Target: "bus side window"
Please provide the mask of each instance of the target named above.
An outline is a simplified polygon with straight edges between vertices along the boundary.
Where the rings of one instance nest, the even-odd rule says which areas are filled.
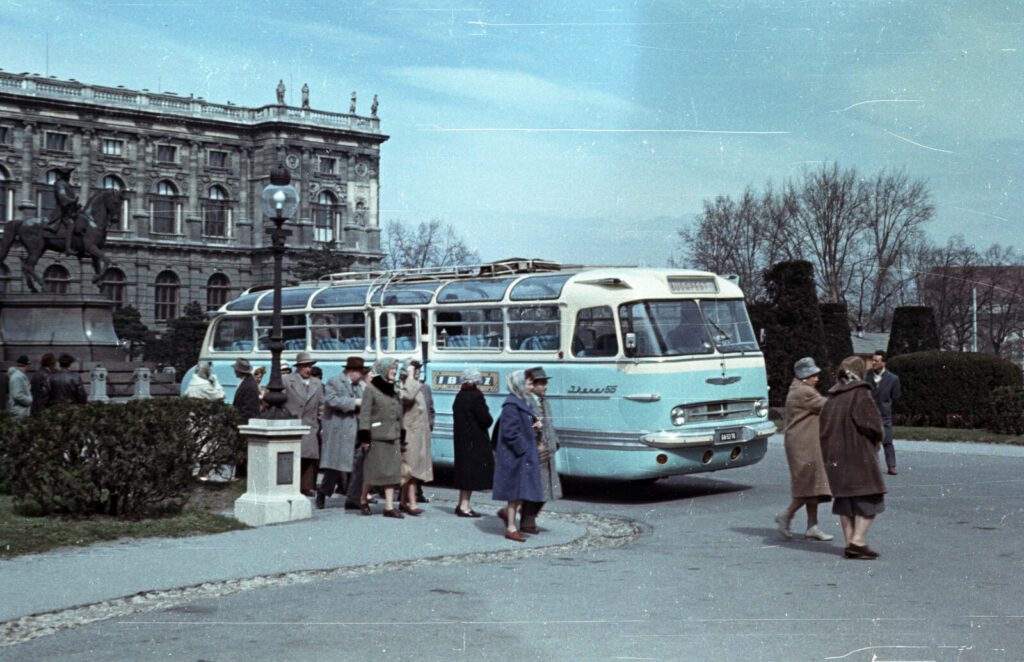
[[[577,313],[576,326],[574,331],[571,349],[574,356],[589,357],[595,356],[604,357],[618,355],[618,345],[613,314],[611,308],[606,306],[582,309]]]

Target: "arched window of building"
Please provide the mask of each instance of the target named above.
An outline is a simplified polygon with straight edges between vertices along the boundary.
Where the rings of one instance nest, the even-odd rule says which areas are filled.
[[[123,181],[117,175],[106,175],[102,181],[102,189],[126,190],[126,187]],[[120,230],[127,230],[129,215],[129,209],[128,202],[126,199],[122,204],[120,226]]]
[[[43,274],[44,290],[45,292],[57,294],[67,294],[69,290],[70,280],[71,280],[69,272],[64,266],[57,264],[52,264],[45,269]]]
[[[10,185],[8,172],[2,167],[0,167],[0,224],[12,220],[13,220],[13,186]]]
[[[167,180],[162,180],[157,183],[151,203],[152,233],[174,234],[178,232],[178,218],[180,210],[180,204],[177,197],[179,192],[173,183]]]
[[[180,284],[178,276],[173,271],[163,271],[157,277],[155,283],[155,301],[154,316],[157,321],[168,321],[178,317],[178,296]]]
[[[328,243],[335,240],[335,221],[337,200],[333,194],[327,191],[323,191],[318,196],[312,206],[312,210],[314,229],[314,241]]]
[[[207,190],[207,197],[202,201],[203,211],[203,234],[212,237],[225,237],[229,235],[230,219],[230,212],[227,192],[220,186],[214,185]]]
[[[114,309],[118,309],[123,308],[126,304],[127,279],[125,273],[121,270],[117,268],[111,268],[107,270],[101,283],[101,293],[111,299],[114,303]]]
[[[230,280],[225,274],[219,273],[215,273],[209,279],[207,285],[207,309],[214,311],[218,309],[228,301],[230,289]]]
[[[51,170],[46,173],[45,184],[39,187],[37,198],[37,214],[41,217],[48,217],[56,205],[53,187],[58,177],[58,172],[55,170]]]

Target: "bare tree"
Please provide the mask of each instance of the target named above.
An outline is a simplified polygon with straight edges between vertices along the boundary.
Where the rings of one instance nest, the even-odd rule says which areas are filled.
[[[935,310],[936,322],[943,349],[962,351],[971,347],[973,328],[972,303],[972,291],[976,283],[980,267],[980,257],[974,247],[966,243],[962,234],[949,239],[944,247],[932,249],[926,260],[921,301]]]
[[[868,196],[854,169],[840,170],[837,164],[826,164],[816,171],[805,171],[802,184],[798,187],[791,183],[788,192],[793,202],[793,212],[788,230],[791,242],[800,247],[804,259],[811,261],[815,268],[815,275],[825,300],[831,302],[842,302],[863,261],[867,259],[861,238],[865,225],[864,210]]]
[[[413,227],[397,220],[390,221],[385,225],[382,244],[385,254],[382,266],[387,269],[404,269],[454,265],[479,262],[479,257],[476,251],[468,247],[451,226],[438,219],[433,219],[428,222],[422,222]]]

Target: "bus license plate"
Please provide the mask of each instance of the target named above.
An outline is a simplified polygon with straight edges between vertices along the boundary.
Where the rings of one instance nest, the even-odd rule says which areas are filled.
[[[733,442],[739,440],[740,436],[740,432],[737,430],[719,431],[719,442],[722,443],[729,442]]]

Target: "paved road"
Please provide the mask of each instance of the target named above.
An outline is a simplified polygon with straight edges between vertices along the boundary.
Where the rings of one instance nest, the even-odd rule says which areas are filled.
[[[883,556],[877,561],[845,561],[840,543],[783,542],[771,519],[788,501],[788,478],[781,446],[776,439],[760,465],[717,474],[674,478],[645,489],[608,483],[574,485],[569,498],[555,506],[564,516],[540,521],[549,530],[528,542],[530,555],[499,538],[496,518],[466,526],[440,504],[417,523],[424,537],[439,536],[448,543],[487,537],[490,550],[419,562],[380,564],[365,573],[357,566],[295,582],[243,585],[221,597],[176,596],[166,609],[107,619],[0,649],[0,660],[133,660],[157,658],[195,660],[697,660],[995,661],[1024,659],[1024,458],[1018,450],[900,444],[901,476],[890,478],[886,512],[878,518],[868,540]],[[602,532],[620,536],[624,521],[637,523],[632,541],[601,540]],[[376,535],[347,538],[340,526],[336,545],[367,545]],[[574,528],[587,529],[590,544],[573,547]],[[839,536],[838,522],[824,511],[823,528]],[[434,496],[452,497],[452,491],[433,487]],[[545,550],[545,535],[560,546]],[[599,515],[591,524],[580,512]]]

